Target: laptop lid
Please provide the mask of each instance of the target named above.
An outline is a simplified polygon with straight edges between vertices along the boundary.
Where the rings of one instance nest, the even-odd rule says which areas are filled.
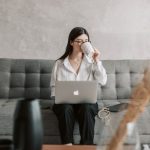
[[[85,103],[96,103],[97,99],[97,88],[98,84],[97,81],[56,81],[55,88],[55,103],[57,104],[68,103],[72,104]]]

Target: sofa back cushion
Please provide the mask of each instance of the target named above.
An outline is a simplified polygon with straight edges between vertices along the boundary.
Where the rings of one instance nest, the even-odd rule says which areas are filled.
[[[55,61],[49,60],[41,60],[21,59],[0,59],[0,98],[36,98],[49,99],[50,97],[50,81],[51,73],[54,62]]]
[[[54,64],[55,60],[42,60],[20,59],[2,59],[1,57],[0,62],[0,98],[33,98],[50,99],[51,90],[50,89],[50,81],[52,68]],[[106,85],[104,86],[99,86],[98,91],[98,99],[109,100],[124,99],[128,99],[130,96],[132,90],[138,83],[141,79],[142,79],[145,68],[147,68],[150,64],[150,60],[102,60],[103,64],[106,69],[107,74],[108,76],[108,80]]]
[[[104,59],[103,64],[106,70],[108,77],[108,79],[106,85],[102,87],[100,87],[99,91],[98,99],[108,100],[125,99],[129,99],[132,91],[135,86],[142,80],[144,73],[145,69],[149,67],[150,65],[150,60],[105,60]]]

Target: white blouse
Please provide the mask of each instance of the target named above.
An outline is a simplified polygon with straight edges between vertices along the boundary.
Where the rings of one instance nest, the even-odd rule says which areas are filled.
[[[97,80],[99,84],[104,85],[106,84],[107,80],[107,76],[106,71],[103,66],[101,61],[93,63],[89,62],[87,58],[84,56],[79,69],[78,73],[77,74],[71,65],[67,56],[64,60],[58,60],[56,61],[54,66],[52,70],[51,79],[51,84],[50,82],[51,90],[51,97],[55,96],[55,81],[75,81],[73,80],[78,81],[95,80]]]

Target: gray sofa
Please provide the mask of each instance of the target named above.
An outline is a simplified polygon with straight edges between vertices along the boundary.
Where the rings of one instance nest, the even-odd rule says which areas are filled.
[[[51,90],[50,89],[50,81],[51,73],[54,62],[54,60],[41,60],[19,59],[9,59],[1,58],[0,61],[0,138],[12,138],[13,115],[17,101],[21,98],[27,98],[39,99],[41,108],[44,130],[44,143],[55,144],[60,143],[60,138],[58,128],[58,122],[56,117],[52,110],[52,108],[54,101],[50,99]],[[106,85],[98,88],[98,104],[100,109],[104,106],[108,106],[113,105],[124,102],[129,102],[132,89],[136,86],[138,82],[142,79],[144,70],[148,66],[150,66],[150,60],[102,60],[103,64],[106,69],[108,76],[108,80]],[[148,105],[146,109],[141,116],[137,123],[138,127],[138,131],[140,135],[140,139],[142,143],[150,143],[150,130],[149,126],[150,122],[150,110]],[[99,141],[99,134],[103,132],[103,136],[100,137],[103,139],[109,139],[111,133],[107,126],[101,129],[102,121],[96,117],[95,132],[94,142],[97,144]],[[124,113],[124,111],[116,113],[111,113],[111,126],[114,132]],[[75,143],[79,143],[80,138],[79,134],[78,125],[76,122],[74,133]],[[134,139],[132,138],[128,141],[130,142]]]

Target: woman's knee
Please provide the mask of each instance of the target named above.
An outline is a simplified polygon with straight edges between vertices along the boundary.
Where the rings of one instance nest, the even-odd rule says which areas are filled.
[[[91,109],[90,104],[81,104],[80,106],[80,110],[85,111],[89,111]]]
[[[62,108],[62,112],[67,114],[68,113],[73,113],[73,109],[72,105],[68,104],[64,104]]]
[[[53,109],[56,114],[60,114],[60,115],[64,114],[73,113],[73,109],[72,105],[68,104],[55,104],[53,108]]]
[[[98,109],[98,108],[97,104],[81,104],[80,106],[80,110],[81,114],[82,112],[86,113],[90,113],[90,112],[95,114],[96,116]]]

